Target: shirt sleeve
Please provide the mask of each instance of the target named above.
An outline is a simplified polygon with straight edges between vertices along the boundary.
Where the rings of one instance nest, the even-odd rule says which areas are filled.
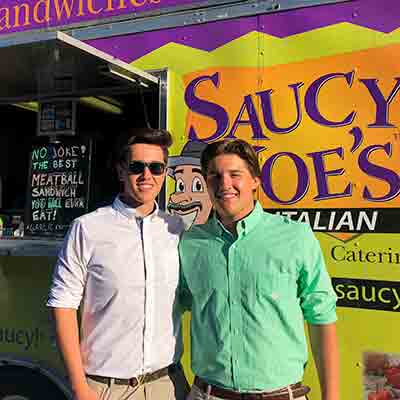
[[[180,241],[179,248],[180,266],[179,281],[177,293],[178,293],[178,301],[181,307],[182,311],[190,311],[192,304],[192,296],[186,281],[183,270],[184,262],[183,251],[183,247],[182,240]]]
[[[85,285],[87,270],[87,266],[84,257],[84,251],[85,245],[83,227],[79,221],[75,220],[65,238],[63,246],[59,253],[53,274],[52,281],[49,292],[47,303],[47,307],[78,309],[83,295]]]
[[[304,234],[303,246],[300,250],[304,256],[299,278],[299,293],[300,303],[306,322],[313,324],[328,324],[337,321],[336,310],[336,302],[337,298],[326,268],[322,251],[319,242],[312,231],[309,225],[304,224],[305,229]]]

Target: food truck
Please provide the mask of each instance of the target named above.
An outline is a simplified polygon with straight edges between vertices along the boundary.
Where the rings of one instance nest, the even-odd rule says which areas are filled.
[[[67,228],[75,217],[108,203],[118,191],[118,181],[112,177],[109,152],[118,131],[126,126],[149,126],[167,128],[174,136],[166,185],[159,198],[160,206],[182,217],[188,226],[206,221],[212,209],[203,177],[199,171],[199,158],[205,144],[216,140],[242,138],[254,145],[262,168],[262,184],[256,195],[264,209],[311,225],[321,245],[338,299],[338,328],[341,362],[341,394],[343,399],[400,399],[400,349],[398,342],[400,299],[400,161],[400,21],[398,0],[111,0],[3,0],[0,5],[0,234],[0,400],[35,400],[72,398],[55,340],[50,314],[44,305],[56,256]],[[314,363],[310,357],[304,381],[312,387],[311,400],[320,398]],[[183,316],[186,350],[183,361],[189,380],[193,377],[189,367],[190,349],[188,330],[189,315]]]

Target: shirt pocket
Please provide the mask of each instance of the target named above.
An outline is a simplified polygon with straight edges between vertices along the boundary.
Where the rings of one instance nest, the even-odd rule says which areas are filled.
[[[260,298],[267,298],[273,300],[289,300],[297,297],[297,276],[296,269],[284,264],[278,259],[271,259],[267,264],[265,268],[259,271],[255,276],[255,282],[257,297]]]

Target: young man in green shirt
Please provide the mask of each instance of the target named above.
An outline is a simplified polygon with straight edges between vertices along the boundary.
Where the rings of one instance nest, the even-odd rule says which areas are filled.
[[[308,225],[295,222],[283,217],[264,212],[260,204],[254,201],[254,195],[260,184],[261,173],[257,157],[252,147],[242,139],[210,143],[202,154],[201,165],[215,212],[206,224],[194,226],[183,235],[180,245],[181,264],[180,289],[182,304],[191,311],[192,369],[196,377],[188,400],[281,400],[306,399],[307,388],[300,383],[308,356],[303,320],[308,322],[313,353],[321,385],[322,400],[339,400],[338,353],[335,323],[336,319],[336,297],[324,264],[323,256],[317,240]]]

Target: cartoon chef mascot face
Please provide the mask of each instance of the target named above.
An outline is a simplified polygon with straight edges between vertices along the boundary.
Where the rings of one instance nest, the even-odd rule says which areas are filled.
[[[184,147],[180,155],[169,157],[168,170],[168,175],[175,180],[175,190],[171,195],[167,207],[170,213],[178,215],[182,217],[187,228],[194,224],[202,224],[206,222],[210,214],[212,207],[208,194],[205,180],[201,173],[200,160],[202,152],[206,145],[206,143],[194,141],[188,141]]]

